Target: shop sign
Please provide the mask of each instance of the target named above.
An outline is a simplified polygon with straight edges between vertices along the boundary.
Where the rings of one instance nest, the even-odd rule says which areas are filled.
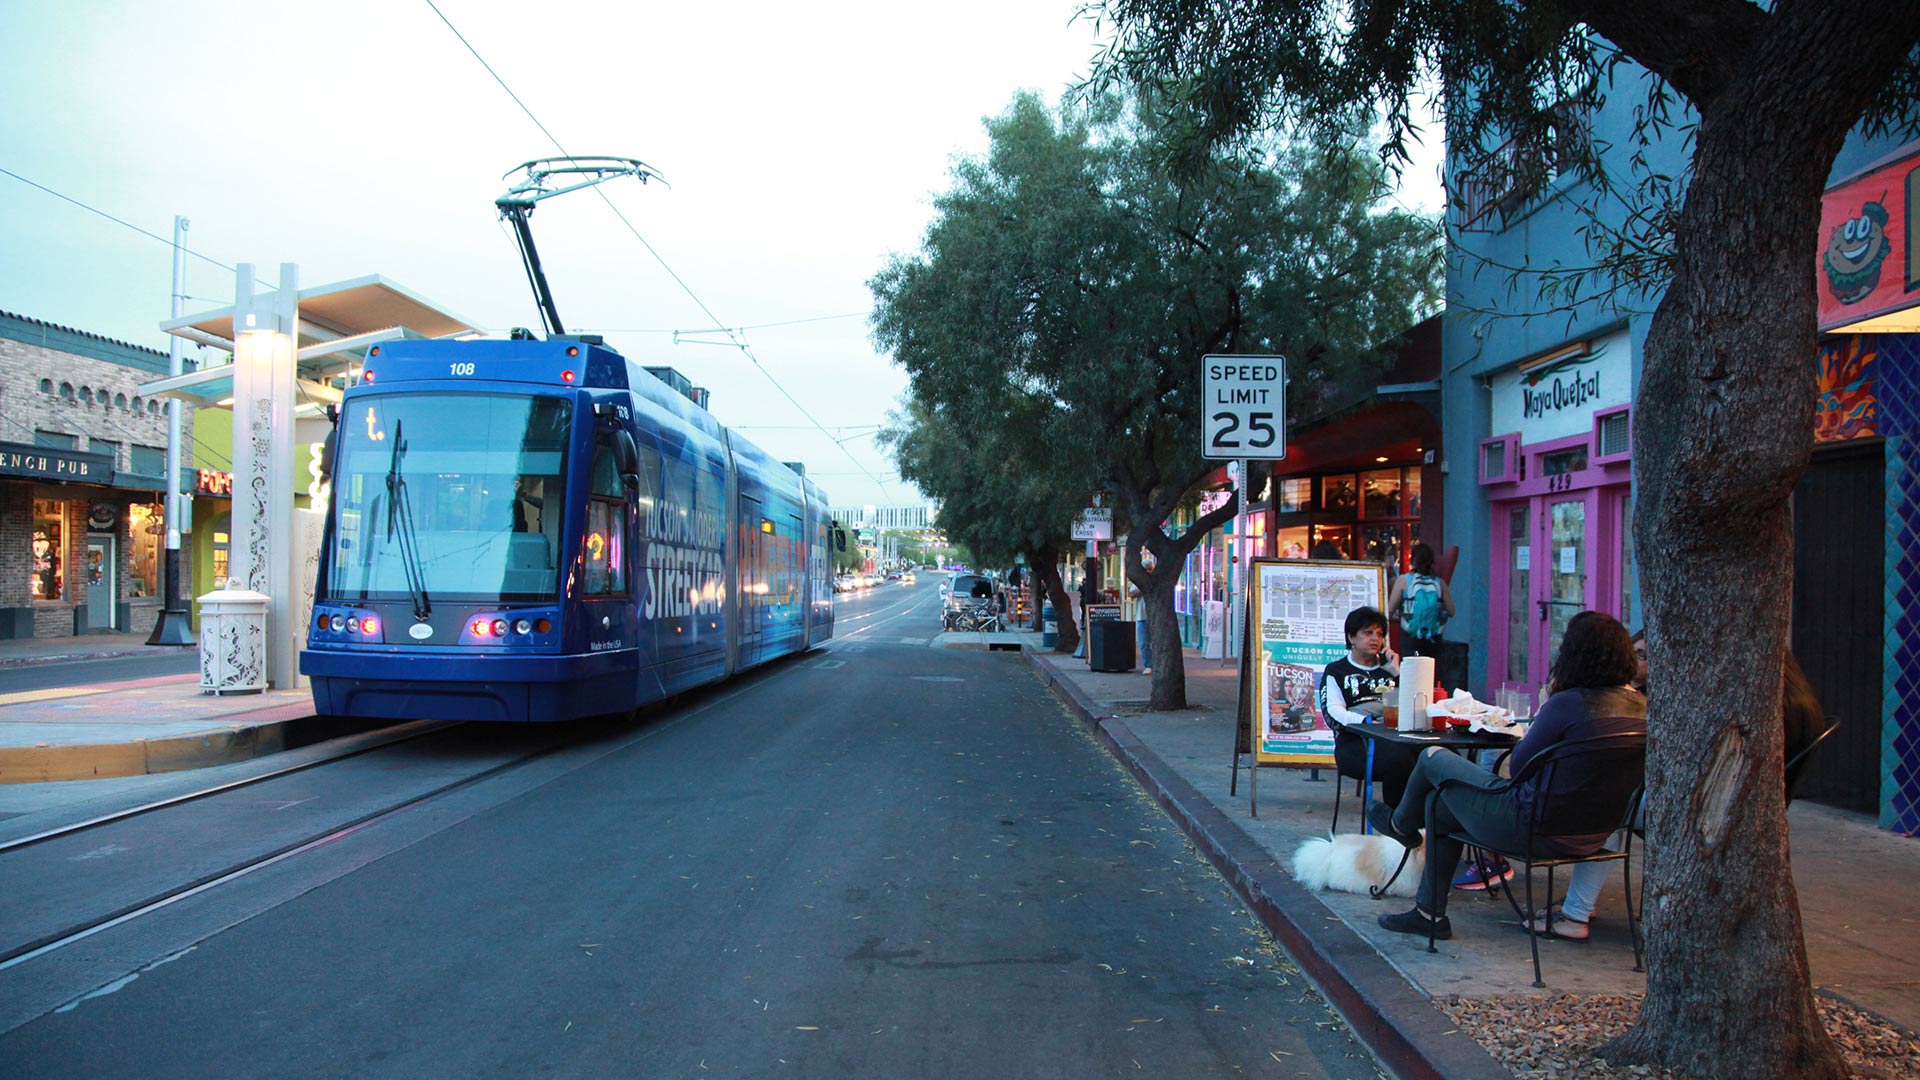
[[[195,471],[195,494],[231,498],[233,489],[233,474],[220,470],[203,468]]]
[[[97,501],[92,503],[89,508],[88,524],[89,530],[105,532],[114,530],[119,521],[119,508],[111,502]]]
[[[115,471],[112,455],[81,452],[0,442],[0,477],[65,481],[102,485],[111,485]]]
[[[1631,402],[1630,348],[1627,334],[1620,332],[1595,341],[1590,349],[1523,371],[1515,368],[1494,376],[1490,436],[1519,432],[1525,445],[1592,432],[1594,412]]]
[[[1914,307],[1920,300],[1913,294],[1920,289],[1920,145],[1919,141],[1903,149],[1899,156],[1827,191],[1823,197],[1816,272],[1819,303],[1818,323],[1822,332],[1847,327],[1863,332],[1875,330],[1911,330],[1920,324],[1920,312],[1889,325],[1853,327],[1855,323]]]

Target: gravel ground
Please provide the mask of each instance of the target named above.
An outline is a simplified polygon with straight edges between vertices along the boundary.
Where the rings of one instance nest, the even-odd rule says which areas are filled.
[[[1559,1080],[1620,1080],[1649,1077],[1661,1080],[1690,1080],[1683,1074],[1644,1066],[1616,1067],[1591,1055],[1594,1047],[1626,1030],[1636,1018],[1641,995],[1581,996],[1563,994],[1544,999],[1536,997],[1476,998],[1446,997],[1435,1002],[1521,1080],[1549,1077]],[[1880,1080],[1909,1080],[1920,1077],[1920,1039],[1868,1013],[1827,998],[1816,999],[1826,1025],[1858,1076]]]

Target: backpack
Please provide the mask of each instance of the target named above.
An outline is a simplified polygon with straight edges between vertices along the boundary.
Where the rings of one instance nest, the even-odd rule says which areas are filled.
[[[1409,586],[1402,599],[1401,626],[1410,637],[1422,639],[1436,639],[1446,619],[1437,579],[1427,575],[1409,574]]]

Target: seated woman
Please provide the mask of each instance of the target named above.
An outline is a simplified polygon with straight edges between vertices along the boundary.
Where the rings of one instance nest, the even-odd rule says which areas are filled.
[[[1390,931],[1450,938],[1446,885],[1461,857],[1463,845],[1451,835],[1463,829],[1495,846],[1512,848],[1524,844],[1535,791],[1530,787],[1505,788],[1501,778],[1466,758],[1432,747],[1423,753],[1396,808],[1377,801],[1367,812],[1371,824],[1410,847],[1420,844],[1419,830],[1427,829],[1429,872],[1422,874],[1413,910],[1379,916],[1378,923]],[[1645,730],[1645,698],[1626,685],[1635,677],[1637,666],[1629,634],[1617,620],[1595,611],[1582,611],[1569,622],[1549,677],[1556,691],[1538,711],[1527,734],[1511,754],[1510,768],[1517,774],[1535,754],[1561,742]],[[1599,850],[1608,837],[1604,834],[1590,837],[1555,837],[1550,844],[1535,843],[1541,854],[1584,855]],[[1580,780],[1568,772],[1584,766],[1578,757],[1557,765],[1560,781],[1577,788]],[[1432,822],[1426,820],[1428,796],[1442,780],[1460,781],[1441,789]]]
[[[1589,938],[1591,921],[1610,869],[1605,863],[1581,863],[1571,868],[1569,883],[1563,902],[1531,917],[1531,930],[1577,941]],[[1782,711],[1785,737],[1782,760],[1790,760],[1809,745],[1824,727],[1823,713],[1815,692],[1794,655],[1790,651],[1784,655]],[[1647,645],[1643,631],[1635,633],[1632,639],[1638,670],[1631,687],[1645,695],[1648,685]],[[1636,831],[1644,828],[1643,815],[1634,820]]]

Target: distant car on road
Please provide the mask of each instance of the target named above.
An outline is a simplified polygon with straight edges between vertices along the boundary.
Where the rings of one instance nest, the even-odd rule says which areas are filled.
[[[903,585],[911,585],[916,583],[916,576],[915,572],[911,570],[907,570],[900,575],[900,580]]]
[[[900,580],[902,576],[901,572],[897,571],[890,571],[886,573],[884,580],[888,582],[894,582]]]

